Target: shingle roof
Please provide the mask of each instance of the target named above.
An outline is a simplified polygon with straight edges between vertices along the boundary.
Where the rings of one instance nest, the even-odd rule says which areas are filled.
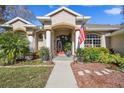
[[[120,25],[116,25],[106,24],[86,24],[85,26],[87,30],[94,31],[92,30],[99,31],[115,31],[120,29]]]
[[[111,36],[117,35],[124,34],[124,28],[122,29],[120,29],[112,33]]]
[[[86,24],[86,27],[91,28],[120,28],[120,25],[116,25],[106,24]]]

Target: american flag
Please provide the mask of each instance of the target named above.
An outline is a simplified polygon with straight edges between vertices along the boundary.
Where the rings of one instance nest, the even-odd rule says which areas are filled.
[[[84,29],[84,25],[82,24],[80,28],[80,33],[79,40],[80,46],[84,40],[85,42],[86,37],[85,36]]]

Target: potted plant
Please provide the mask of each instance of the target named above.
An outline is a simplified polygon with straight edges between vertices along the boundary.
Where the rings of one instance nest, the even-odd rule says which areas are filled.
[[[71,42],[66,42],[64,46],[64,50],[67,56],[71,56]]]
[[[40,53],[42,61],[48,61],[49,59],[49,49],[46,47],[41,47]]]

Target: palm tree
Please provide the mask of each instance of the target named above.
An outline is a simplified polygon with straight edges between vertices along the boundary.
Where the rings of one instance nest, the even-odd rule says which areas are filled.
[[[26,55],[26,53],[30,52],[29,51],[29,42],[27,38],[26,39],[26,35],[18,33],[15,33],[11,31],[7,32],[9,31],[1,33],[0,34],[0,59],[1,59],[7,64],[13,64],[17,61],[16,60],[18,57]]]

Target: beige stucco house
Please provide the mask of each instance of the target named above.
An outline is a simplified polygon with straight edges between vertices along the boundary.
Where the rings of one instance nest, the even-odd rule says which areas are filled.
[[[86,40],[82,44],[80,47],[84,48],[85,47],[101,47],[112,48],[114,49],[121,54],[124,55],[124,30],[122,29],[120,29],[120,25],[111,25],[105,24],[107,25],[93,24],[87,24],[87,21],[91,19],[91,17],[89,16],[85,16],[78,13],[65,7],[62,7],[58,9],[43,16],[37,16],[36,18],[44,25],[43,29],[37,29],[37,26],[21,18],[17,17],[3,24],[2,27],[4,27],[7,29],[11,29],[14,31],[24,31],[29,39],[30,43],[30,48],[34,51],[40,50],[39,49],[43,46],[44,46],[48,47],[53,55],[55,55],[61,51],[63,51],[63,49],[64,43],[68,41],[71,42],[71,51],[73,55],[74,53],[74,52],[79,46],[78,40],[79,38],[80,32],[79,34],[80,28],[82,23],[85,23],[85,28]]]

